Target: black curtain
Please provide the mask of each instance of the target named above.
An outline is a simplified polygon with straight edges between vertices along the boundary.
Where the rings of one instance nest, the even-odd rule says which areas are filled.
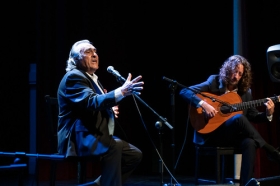
[[[220,66],[225,59],[233,53],[233,1],[186,1],[178,2],[128,1],[117,2],[80,0],[79,3],[64,0],[51,2],[38,1],[20,2],[13,6],[7,6],[9,13],[4,16],[3,27],[3,59],[1,99],[2,110],[1,135],[1,151],[29,151],[29,64],[37,63],[37,153],[49,153],[46,119],[44,105],[44,95],[56,96],[56,91],[60,80],[65,72],[65,66],[71,46],[75,42],[82,39],[89,39],[96,46],[100,59],[100,68],[97,73],[104,87],[109,90],[115,89],[120,85],[113,76],[106,72],[107,66],[113,66],[125,78],[130,71],[134,77],[141,74],[145,83],[141,98],[158,113],[172,123],[170,92],[169,83],[163,80],[163,76],[175,80],[181,84],[188,86],[204,81],[211,74],[218,73]],[[270,81],[266,64],[266,51],[269,46],[279,43],[279,2],[275,0],[245,1],[244,11],[246,26],[245,32],[247,51],[246,56],[252,64],[254,75],[253,93],[255,98],[261,98],[279,93],[279,84]],[[134,100],[130,97],[124,100],[120,106],[120,117],[118,121],[126,133],[127,140],[139,147],[144,152],[144,160],[136,171],[138,174],[158,173],[158,157],[148,136],[149,134],[158,146],[158,132],[154,125],[158,118],[151,110],[141,103],[137,102],[142,115],[138,113]],[[176,172],[188,176],[192,176],[194,172],[194,151],[192,141],[193,128],[187,123],[187,106],[178,95],[181,87],[177,87],[175,97],[175,123],[173,123],[175,131],[175,146],[177,158],[181,149],[183,149]],[[168,127],[164,127],[163,140],[163,156],[168,166],[172,171],[171,152],[172,134]],[[274,146],[279,146],[279,127],[276,128],[277,133],[272,133]],[[266,169],[271,175],[279,173],[271,172]],[[12,16],[16,11],[18,16]],[[186,144],[183,143],[186,138]]]

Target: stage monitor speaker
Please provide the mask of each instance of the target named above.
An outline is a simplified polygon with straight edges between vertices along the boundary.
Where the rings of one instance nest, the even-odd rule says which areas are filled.
[[[276,82],[280,82],[280,44],[278,44],[276,45],[270,46],[267,50],[267,61],[268,69],[271,81]]]

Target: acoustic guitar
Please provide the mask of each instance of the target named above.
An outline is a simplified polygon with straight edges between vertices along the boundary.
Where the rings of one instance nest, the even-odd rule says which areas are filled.
[[[206,134],[211,132],[216,129],[226,121],[237,114],[242,114],[244,109],[265,105],[264,104],[267,100],[266,98],[262,99],[245,102],[244,103],[237,93],[230,92],[219,96],[209,93],[203,92],[202,94],[207,96],[203,96],[199,94],[197,96],[206,102],[214,107],[218,112],[213,118],[209,118],[204,115],[206,114],[201,107],[197,108],[193,107],[190,108],[190,120],[192,125],[194,129],[200,133]],[[271,97],[272,101],[276,103],[280,101],[280,96],[274,96],[276,97]]]

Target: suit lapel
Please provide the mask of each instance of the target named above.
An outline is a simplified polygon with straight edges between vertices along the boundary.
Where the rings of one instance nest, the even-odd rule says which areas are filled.
[[[92,79],[91,81],[92,83],[94,88],[96,91],[95,92],[99,94],[103,94],[100,89]]]
[[[95,92],[99,94],[103,94],[96,84],[90,76],[86,73],[80,70],[79,71],[84,74],[87,78],[87,80],[88,78],[93,86],[93,88],[94,92]],[[100,89],[101,87],[103,91],[103,87],[102,87],[100,82],[97,80],[100,87]]]

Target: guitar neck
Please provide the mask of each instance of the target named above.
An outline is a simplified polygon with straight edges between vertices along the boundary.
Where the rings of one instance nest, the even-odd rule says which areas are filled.
[[[239,111],[249,108],[261,106],[266,102],[267,102],[267,98],[262,99],[256,100],[245,102],[235,104],[231,104],[233,105],[231,106],[235,108],[235,111]],[[275,103],[276,103],[280,102],[280,96],[276,96],[274,97],[270,97],[271,100]]]

